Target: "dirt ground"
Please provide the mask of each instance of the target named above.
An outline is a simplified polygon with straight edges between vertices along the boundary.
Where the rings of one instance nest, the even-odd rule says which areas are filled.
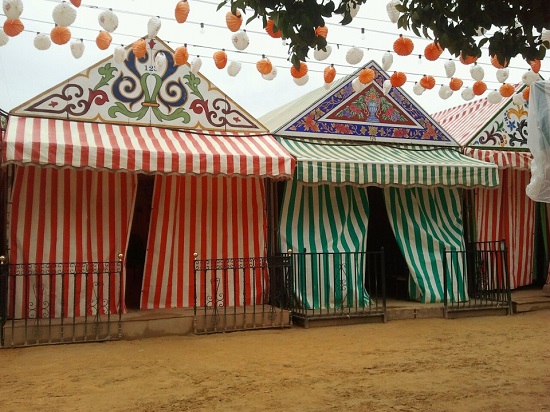
[[[172,337],[102,343],[79,344],[0,350],[0,411],[13,411],[317,411],[550,411],[550,311],[542,310],[510,316],[484,317],[453,320],[437,319],[398,320],[386,323],[304,329],[297,326],[291,329],[242,332],[204,336]]]

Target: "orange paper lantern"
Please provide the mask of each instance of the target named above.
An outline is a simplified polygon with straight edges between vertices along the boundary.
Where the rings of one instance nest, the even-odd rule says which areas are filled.
[[[463,56],[461,52],[459,59],[461,63],[467,65],[475,63],[477,61],[478,57],[474,56],[468,56],[470,55],[464,56]]]
[[[399,87],[405,84],[407,78],[405,73],[397,71],[398,72],[394,72],[390,78],[390,82],[393,87]]]
[[[530,60],[529,64],[531,68],[534,73],[539,73],[539,72],[541,68],[541,62],[539,59],[535,59],[531,61]]]
[[[81,4],[81,0],[70,0],[70,1],[74,6],[78,8],[78,6],[79,8]]]
[[[174,14],[175,12],[175,18],[178,23],[183,23],[187,20],[190,10],[189,4],[186,0],[182,0],[177,3],[175,9]]]
[[[112,37],[109,32],[105,31],[100,31],[96,38],[96,43],[97,47],[101,50],[106,50],[110,45],[112,41]]]
[[[239,30],[242,24],[242,17],[241,12],[237,10],[235,15],[231,11],[227,12],[226,17],[226,24],[228,28],[231,32],[235,32]]]
[[[485,82],[481,81],[477,81],[473,84],[472,89],[472,90],[476,96],[479,96],[483,94],[487,90],[487,86]]]
[[[68,27],[60,26],[56,26],[51,30],[50,35],[50,37],[53,43],[60,45],[66,44],[71,38],[71,33],[69,28]]]
[[[21,33],[24,29],[24,26],[20,19],[6,19],[3,25],[3,29],[6,35],[11,36],[9,37],[14,37]]]
[[[433,89],[433,86],[434,88],[436,82],[434,77],[430,75],[425,75],[421,78],[420,83],[420,85],[425,89]]]
[[[140,59],[146,56],[147,52],[146,45],[146,43],[144,39],[139,39],[132,44],[132,50],[136,58]]]
[[[291,67],[290,72],[292,77],[298,79],[303,77],[307,74],[308,70],[307,64],[303,62],[300,62],[300,66],[298,70],[293,66]]]
[[[334,81],[336,74],[336,70],[332,64],[324,69],[324,79],[325,83],[331,83]]]
[[[267,75],[271,72],[273,68],[272,64],[269,59],[268,59],[264,57],[256,63],[256,67],[259,72],[263,75]]]
[[[320,36],[326,39],[328,34],[328,28],[325,26],[320,26],[315,29],[315,34],[318,36]]]
[[[505,68],[508,66],[508,62],[504,60],[504,64],[501,64],[495,54],[494,56],[491,56],[491,63],[495,68],[500,69]]]
[[[438,59],[441,55],[443,53],[443,49],[437,43],[433,42],[426,46],[424,51],[424,55],[427,60],[434,61]]]
[[[454,91],[458,91],[462,86],[463,85],[463,81],[461,79],[454,77],[450,79],[449,84],[449,88]]]
[[[189,58],[189,54],[187,48],[188,47],[182,46],[178,47],[177,47],[174,53],[174,60],[175,64],[180,66],[185,64],[187,63]]]
[[[410,38],[405,37],[401,34],[398,39],[394,41],[393,47],[393,51],[394,49],[395,53],[401,56],[406,56],[411,54],[414,48],[414,44]]]
[[[522,95],[522,96],[527,102],[529,101],[530,91],[530,86],[528,86],[523,90]]]
[[[226,66],[228,58],[226,52],[223,50],[218,50],[220,51],[216,51],[213,55],[214,62],[215,64],[218,69],[222,69]]]
[[[514,86],[513,86],[510,84],[505,83],[500,86],[499,92],[501,95],[501,96],[506,98],[511,96],[514,94],[515,90]]]
[[[366,68],[362,70],[361,71],[358,76],[359,81],[363,84],[368,84],[374,80],[375,74],[374,70],[367,68]]]
[[[267,22],[265,29],[268,34],[272,37],[275,38],[280,38],[282,37],[282,33],[280,29],[276,29],[273,20],[269,19]]]

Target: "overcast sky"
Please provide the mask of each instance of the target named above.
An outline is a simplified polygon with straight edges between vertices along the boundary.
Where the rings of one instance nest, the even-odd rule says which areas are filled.
[[[238,52],[231,43],[232,34],[225,25],[226,8],[216,11],[218,1],[189,0],[191,10],[187,22],[179,25],[174,18],[174,10],[177,0],[116,0],[83,0],[75,22],[70,28],[74,39],[83,38],[86,49],[80,60],[73,57],[68,44],[61,46],[53,44],[46,52],[35,49],[33,42],[37,32],[49,33],[53,27],[52,10],[61,0],[23,0],[25,8],[21,17],[25,31],[0,48],[0,108],[8,111],[112,54],[116,45],[127,45],[147,34],[147,23],[152,16],[160,16],[163,25],[158,36],[173,48],[187,43],[191,56],[200,56],[203,62],[201,73],[254,116],[258,117],[316,88],[323,86],[323,70],[329,64],[334,64],[339,76],[351,73],[372,59],[380,63],[384,52],[392,49],[393,43],[400,33],[411,37],[416,44],[412,56],[402,57],[394,54],[394,63],[388,72],[405,71],[409,80],[403,89],[430,113],[464,103],[459,91],[445,101],[438,96],[439,85],[448,83],[443,65],[451,56],[445,52],[437,62],[429,62],[423,56],[423,49],[429,42],[397,28],[387,17],[385,1],[371,0],[361,7],[356,19],[347,27],[338,26],[338,19],[331,20],[327,25],[329,30],[327,39],[333,50],[331,56],[323,62],[315,61],[311,52],[309,62],[309,82],[303,86],[296,85],[289,73],[290,64],[287,60],[288,47],[279,39],[273,39],[264,32],[258,19],[245,27],[250,38],[250,46],[243,52]],[[113,42],[107,51],[97,49],[95,38],[100,29],[97,19],[99,13],[110,6],[119,18],[119,26],[113,34]],[[224,48],[227,52],[229,59],[242,62],[242,71],[235,77],[228,76],[226,69],[218,70],[212,60],[213,51]],[[277,69],[279,75],[272,81],[264,80],[257,71],[255,64],[263,54],[267,55]],[[436,88],[424,92],[422,96],[415,95],[411,89],[424,73],[436,76]],[[522,74],[530,67],[518,57],[512,61],[508,83],[520,83]],[[500,87],[495,75],[497,69],[490,65],[488,56],[484,56],[480,63],[485,71],[485,79],[490,90]],[[355,66],[348,65],[344,56],[351,46],[362,47],[365,53],[363,60]],[[463,78],[465,86],[474,84],[468,68],[455,59],[457,69],[456,76]],[[541,74],[545,79],[550,76],[550,57],[543,62]]]

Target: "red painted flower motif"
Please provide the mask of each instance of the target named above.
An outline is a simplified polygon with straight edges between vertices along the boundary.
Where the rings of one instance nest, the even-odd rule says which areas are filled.
[[[315,121],[315,117],[313,112],[312,112],[304,118],[304,128],[306,131],[310,131],[319,132],[319,128],[317,122]]]

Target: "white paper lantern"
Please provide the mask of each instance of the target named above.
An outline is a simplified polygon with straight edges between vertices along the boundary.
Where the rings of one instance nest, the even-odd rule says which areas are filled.
[[[268,74],[266,75],[262,75],[262,78],[269,81],[275,79],[275,78],[277,75],[277,70],[275,66],[273,66],[272,71]]]
[[[354,92],[359,93],[367,87],[368,86],[360,82],[358,78],[357,78],[352,81],[352,90],[353,88]]]
[[[44,33],[39,33],[35,36],[34,41],[34,45],[36,49],[41,50],[46,50],[50,48],[51,44],[51,41],[50,36]]]
[[[508,79],[509,75],[509,69],[507,68],[501,68],[496,71],[496,76],[497,80],[501,83],[503,83]]]
[[[514,104],[518,105],[516,106],[521,106],[525,104],[526,102],[526,101],[523,96],[522,93],[516,93],[518,94],[514,94],[512,99]]]
[[[167,65],[167,59],[164,53],[164,52],[161,51],[155,54],[155,64],[157,71],[162,72],[166,69]]]
[[[484,77],[484,69],[480,66],[476,64],[470,67],[470,74],[473,79],[477,81],[482,81]]]
[[[382,68],[386,71],[388,71],[391,67],[393,63],[393,55],[392,53],[388,51],[389,52],[385,52],[382,58]]]
[[[349,4],[350,14],[352,18],[355,18],[358,13],[359,12],[360,6],[359,4]]]
[[[192,73],[197,74],[199,71],[202,65],[202,61],[200,57],[197,56],[197,57],[193,59],[190,65],[190,69]]]
[[[332,84],[333,83],[327,83],[325,82],[323,87],[327,90],[329,90],[331,88]]]
[[[5,16],[6,14],[7,19],[18,19],[21,15],[23,11],[23,5],[22,0],[4,0],[3,3],[3,9]]]
[[[309,76],[307,73],[306,75],[299,78],[293,78],[294,82],[299,86],[303,86],[304,85],[308,82],[309,78]]]
[[[84,42],[81,40],[72,40],[70,44],[70,49],[72,54],[75,59],[79,59],[83,55],[85,48]]]
[[[545,42],[550,43],[550,30],[543,29],[541,35],[541,41]]]
[[[421,82],[415,82],[414,86],[413,87],[413,92],[417,95],[422,95],[425,90],[425,88],[419,83]]]
[[[122,46],[118,46],[114,49],[113,54],[113,56],[115,63],[120,64],[121,64],[125,61],[126,57],[126,51]]]
[[[467,87],[462,90],[461,95],[462,99],[466,101],[472,100],[475,96],[474,92],[473,91],[470,87]]]
[[[147,25],[147,30],[148,36],[149,38],[153,38],[157,36],[160,30],[161,26],[161,20],[157,17],[151,17]]]
[[[392,85],[391,86],[391,81],[388,79],[383,82],[383,91],[384,95],[387,95],[391,89]]]
[[[529,86],[536,81],[538,81],[540,78],[539,74],[537,73],[532,72],[534,71],[529,70],[522,75],[522,82],[528,86]]]
[[[241,63],[234,61],[230,61],[227,67],[227,73],[230,75],[228,76],[235,77],[240,71],[242,66]]]
[[[446,85],[442,84],[438,92],[439,97],[444,100],[445,100],[451,97],[453,93],[453,92],[448,85]]]
[[[98,17],[98,21],[101,27],[106,31],[112,33],[117,29],[119,22],[117,15],[110,9],[104,11],[100,13]]]
[[[454,61],[452,60],[447,60],[449,61],[445,62],[444,67],[447,78],[452,78],[454,75],[456,71],[456,66]]]
[[[7,36],[2,28],[0,26],[0,46],[3,46],[7,44],[9,40],[9,36]]]
[[[400,13],[397,9],[396,6],[400,4],[400,0],[391,0],[387,3],[386,8],[386,10],[389,18],[392,23],[397,23],[398,19],[399,19]]]
[[[358,64],[363,58],[364,54],[363,50],[354,46],[349,49],[346,54],[346,60],[348,64],[353,65]]]
[[[332,47],[331,46],[327,44],[326,47],[326,51],[321,49],[315,49],[314,52],[314,56],[315,60],[320,61],[322,61],[328,58],[330,55],[332,51]]]
[[[487,98],[488,102],[492,104],[497,104],[501,102],[502,100],[502,96],[499,91],[495,90],[494,90],[490,92],[489,91]]]
[[[53,22],[59,26],[69,27],[75,21],[77,14],[76,9],[66,2],[63,2],[54,7],[52,13]]]
[[[232,42],[234,46],[236,49],[241,51],[246,49],[249,45],[250,41],[246,31],[242,30],[232,35]]]

